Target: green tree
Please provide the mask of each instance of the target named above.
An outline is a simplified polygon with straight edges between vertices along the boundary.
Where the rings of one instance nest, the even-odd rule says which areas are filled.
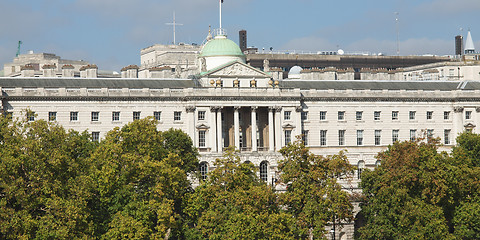
[[[231,148],[226,151],[223,158],[215,160],[215,169],[208,174],[208,179],[195,189],[194,193],[188,195],[188,201],[185,210],[189,218],[185,228],[187,239],[295,239],[296,234],[293,228],[294,220],[292,215],[281,211],[275,191],[258,177],[254,166],[250,163],[241,163],[237,154]]]
[[[0,123],[0,239],[65,239],[88,238],[93,228],[93,224],[88,206],[89,202],[91,182],[86,173],[88,166],[86,159],[95,148],[95,144],[91,142],[87,133],[80,134],[74,131],[66,131],[59,125],[41,120],[29,123],[25,120],[12,120],[7,117],[1,117]]]
[[[342,151],[340,154],[325,157],[312,154],[306,146],[299,140],[291,144],[289,144],[279,151],[285,158],[279,162],[280,178],[281,183],[286,184],[287,188],[286,192],[281,195],[283,205],[287,210],[288,213],[295,217],[297,229],[300,231],[301,238],[323,238],[326,233],[325,228],[329,223],[334,221],[337,225],[341,226],[344,222],[352,221],[352,212],[353,208],[350,202],[348,193],[342,190],[340,185],[337,181],[338,178],[349,178],[353,173],[354,167],[348,161]]]

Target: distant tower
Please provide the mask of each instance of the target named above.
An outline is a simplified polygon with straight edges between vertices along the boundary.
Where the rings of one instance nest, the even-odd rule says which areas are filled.
[[[458,34],[455,38],[455,55],[459,56],[463,55],[463,36],[459,35]]]
[[[465,54],[471,54],[475,53],[475,48],[472,37],[470,31],[470,29],[468,32],[466,41],[465,46]]]
[[[247,48],[247,31],[245,30],[240,30],[239,33],[239,46],[242,52],[244,52]]]

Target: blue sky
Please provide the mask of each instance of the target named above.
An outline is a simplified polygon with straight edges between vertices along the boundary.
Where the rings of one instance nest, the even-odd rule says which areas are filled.
[[[480,47],[480,0],[343,0],[331,1],[309,0],[224,0],[223,9],[223,26],[229,34],[229,38],[238,43],[238,31],[246,28],[248,36],[248,45],[266,49],[308,51],[315,52],[323,50],[334,51],[340,48],[348,52],[369,52],[396,55],[396,35],[395,12],[399,13],[400,55],[421,55],[425,54],[452,55],[454,50],[454,36],[466,32],[470,29],[478,51]],[[66,59],[81,59],[97,64],[100,68],[118,71],[123,67],[132,64],[140,64],[139,50],[157,43],[166,44],[173,41],[172,27],[164,24],[172,21],[174,10],[178,22],[185,25],[177,27],[177,42],[194,43],[201,43],[208,32],[208,25],[218,28],[218,0],[0,0],[0,7],[0,65],[11,61],[15,55],[18,41],[23,40],[22,53],[29,51],[54,53]]]

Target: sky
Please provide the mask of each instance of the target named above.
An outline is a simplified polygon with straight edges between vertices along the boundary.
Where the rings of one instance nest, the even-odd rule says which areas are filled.
[[[341,49],[348,53],[359,52],[382,53],[386,55],[397,55],[397,32],[400,55],[454,55],[454,38],[457,34],[466,36],[469,28],[478,52],[480,48],[480,0],[338,0],[334,1],[312,0],[224,0],[222,27],[227,31],[229,39],[238,43],[238,30],[247,29],[248,45],[267,50],[272,47],[274,51],[304,52],[333,51]],[[173,42],[173,28],[165,23],[171,23],[175,12],[176,22],[184,25],[177,26],[176,37],[177,42],[201,44],[207,35],[210,24],[213,28],[219,28],[219,0],[0,0],[0,66],[13,60],[16,54],[18,41],[22,40],[21,53],[26,53],[30,50],[37,52],[53,53],[65,59],[84,60],[98,65],[100,69],[118,71],[123,67],[132,64],[140,65],[140,50],[155,44],[169,44]]]

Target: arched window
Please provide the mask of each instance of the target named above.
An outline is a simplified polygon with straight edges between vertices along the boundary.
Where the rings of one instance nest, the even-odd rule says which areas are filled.
[[[379,167],[381,165],[381,161],[379,160],[377,160],[375,164],[376,167]]]
[[[361,178],[361,174],[363,170],[365,167],[365,163],[362,159],[361,161],[359,161],[357,166],[358,170],[357,171],[358,175],[357,178],[359,179]]]
[[[208,164],[205,162],[201,162],[199,166],[200,178],[200,180],[204,181],[205,179],[206,181],[208,174],[207,176],[208,172]]]
[[[264,162],[261,162],[259,167],[260,173],[260,179],[265,182],[269,181],[268,180],[268,162],[266,161],[262,161]]]

